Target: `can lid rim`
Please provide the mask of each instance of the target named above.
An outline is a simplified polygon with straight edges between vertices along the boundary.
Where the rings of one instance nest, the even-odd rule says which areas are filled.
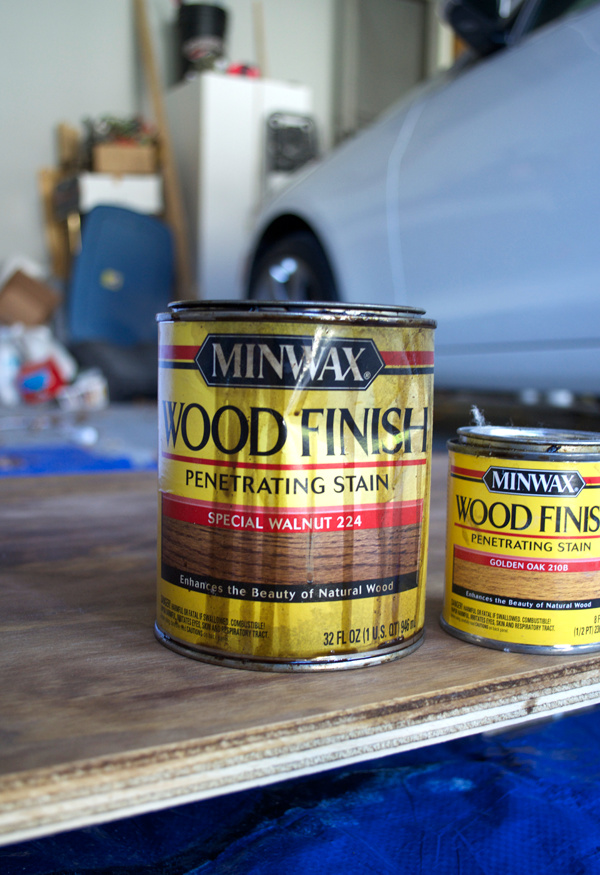
[[[524,450],[530,450],[534,449],[545,452],[566,452],[584,449],[594,450],[600,453],[600,432],[579,431],[563,429],[518,427],[485,425],[462,427],[457,430],[460,443],[491,448],[505,449],[518,447]]]
[[[232,318],[237,314],[247,317],[252,315],[258,317],[262,314],[278,318],[296,315],[307,318],[332,318],[339,319],[343,316],[343,321],[352,321],[363,318],[410,319],[425,316],[425,310],[416,307],[366,303],[356,304],[349,304],[345,302],[307,301],[287,302],[275,301],[227,300],[182,300],[170,302],[167,306],[167,312],[157,314],[157,321],[164,321],[183,316],[192,319],[209,315],[214,318],[219,314]],[[431,327],[436,327],[436,323],[429,319],[418,319]]]

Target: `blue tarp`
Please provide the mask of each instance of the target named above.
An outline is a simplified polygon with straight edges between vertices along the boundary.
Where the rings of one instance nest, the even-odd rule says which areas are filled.
[[[0,447],[0,477],[36,476],[70,474],[80,474],[126,470],[156,470],[156,460],[140,462],[130,455],[112,455],[79,447],[48,444],[50,445],[14,447]]]
[[[407,875],[516,875],[600,873],[600,711],[590,710],[499,734],[479,735],[299,779],[0,849],[0,874],[5,875],[251,875],[380,875],[385,872]]]

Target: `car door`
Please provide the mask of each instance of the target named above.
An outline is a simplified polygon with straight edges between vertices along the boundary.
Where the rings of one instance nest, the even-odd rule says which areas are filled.
[[[596,362],[600,339],[600,248],[597,244],[600,226],[600,115],[597,98],[600,88],[600,6],[577,13],[572,13],[527,35],[519,44],[476,62],[413,110],[412,132],[390,162],[388,188],[392,193],[389,228],[390,260],[395,266],[396,298],[400,302],[424,307],[437,322],[437,384],[470,388],[568,388],[599,392],[600,374]]]

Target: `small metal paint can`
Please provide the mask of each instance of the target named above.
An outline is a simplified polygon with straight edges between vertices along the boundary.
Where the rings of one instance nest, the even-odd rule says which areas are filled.
[[[392,307],[302,303],[196,302],[173,303],[159,318],[159,519],[156,635],[163,644],[183,655],[225,666],[282,671],[354,668],[383,662],[409,653],[421,643],[423,633],[430,480],[434,324],[419,311]]]
[[[531,428],[485,426],[459,428],[455,439],[448,441],[449,457],[445,593],[441,625],[448,633],[471,643],[507,651],[548,654],[600,650],[600,433]]]

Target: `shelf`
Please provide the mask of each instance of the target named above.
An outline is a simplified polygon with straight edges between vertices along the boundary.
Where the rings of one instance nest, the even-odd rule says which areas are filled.
[[[205,798],[478,732],[507,726],[600,701],[600,655],[556,656],[505,653],[472,646],[446,635],[437,624],[442,604],[447,456],[434,453],[426,637],[420,649],[394,662],[353,671],[277,674],[231,669],[186,659],[164,648],[154,638],[156,538],[156,476],[149,472],[4,480],[0,518],[2,527],[1,664],[3,683],[0,713],[0,843],[12,842]]]

